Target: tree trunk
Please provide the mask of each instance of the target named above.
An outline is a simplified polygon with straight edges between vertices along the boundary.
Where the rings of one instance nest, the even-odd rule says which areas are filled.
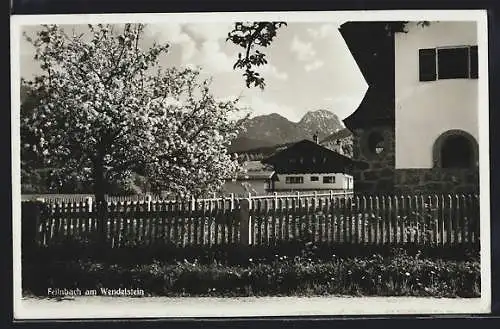
[[[106,193],[106,183],[103,162],[98,160],[94,165],[94,173],[95,177],[94,186],[94,193],[96,202],[97,218],[97,239],[100,247],[105,248],[107,244],[107,205],[105,197]]]

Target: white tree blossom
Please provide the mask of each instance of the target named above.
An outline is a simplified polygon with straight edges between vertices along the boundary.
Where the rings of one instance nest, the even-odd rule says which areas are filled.
[[[176,193],[187,193],[197,195],[218,190],[226,178],[232,175],[238,168],[237,160],[227,153],[227,147],[238,132],[238,123],[230,118],[231,112],[238,110],[235,101],[221,102],[216,100],[210,92],[210,81],[201,80],[199,72],[193,69],[159,68],[159,57],[167,52],[169,46],[155,44],[147,49],[142,49],[141,39],[145,26],[141,24],[127,24],[119,28],[108,25],[89,26],[89,34],[69,35],[59,26],[46,26],[32,38],[26,36],[36,49],[35,60],[39,61],[43,72],[32,80],[22,82],[38,94],[40,100],[30,115],[22,118],[23,127],[36,137],[36,143],[22,145],[42,155],[47,164],[54,168],[61,180],[77,176],[82,181],[92,182],[98,201],[102,200],[113,182],[128,180],[133,171],[142,170],[150,177],[156,188]]]

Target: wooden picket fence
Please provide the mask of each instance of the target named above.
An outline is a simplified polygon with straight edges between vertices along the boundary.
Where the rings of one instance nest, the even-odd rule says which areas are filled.
[[[95,202],[95,196],[92,194],[24,194],[20,197],[22,201],[34,201],[39,200],[50,203],[61,203],[78,202],[82,202],[86,201],[90,199]],[[120,196],[112,195],[106,195],[105,197],[106,201],[111,202],[136,202],[145,201],[147,197],[151,198],[153,200],[158,200],[165,199],[158,195],[118,195]]]
[[[99,232],[98,227],[96,206],[91,199],[78,202],[44,202],[38,207],[32,202],[23,202],[23,225],[35,225],[34,238],[39,246],[48,246],[74,240],[91,244],[97,234],[105,234],[110,245],[114,248],[166,244],[182,247],[193,245],[207,246],[233,244],[274,246],[284,241],[306,241],[335,244],[396,245],[413,244],[450,246],[479,243],[479,196],[471,194],[443,195],[410,195],[372,196],[330,192],[323,194],[308,194],[260,196],[249,196],[245,198],[226,197],[199,200],[189,199],[172,201],[162,200],[139,200],[135,202],[107,202],[106,233]]]

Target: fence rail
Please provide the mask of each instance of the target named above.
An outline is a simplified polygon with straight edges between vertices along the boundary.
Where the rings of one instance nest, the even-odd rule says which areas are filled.
[[[216,201],[222,198],[227,199],[233,198],[240,199],[268,199],[274,197],[287,198],[295,197],[300,198],[318,196],[336,196],[343,195],[348,196],[353,195],[353,190],[330,190],[325,192],[299,191],[294,192],[292,191],[279,194],[277,192],[260,195],[249,193],[242,195],[231,194],[223,196],[219,196],[215,194],[209,197],[201,198],[197,200]],[[28,201],[40,201],[50,203],[61,203],[84,202],[95,202],[95,196],[92,194],[24,194],[21,199],[23,202]],[[147,194],[142,195],[124,195],[120,196],[106,195],[105,198],[109,204],[119,202],[128,202],[137,203],[155,201],[167,201],[171,202],[179,199],[175,197],[164,197],[159,195]]]
[[[105,233],[99,231],[97,208],[92,199],[76,202],[45,202],[38,208],[34,202],[23,202],[23,226],[36,228],[33,239],[41,246],[48,246],[71,240],[90,244],[98,234],[105,234],[110,245],[115,248],[140,245],[172,244],[177,246],[200,245],[221,245],[234,243],[272,246],[284,241],[306,241],[336,244],[369,244],[373,245],[396,244],[416,244],[449,246],[479,243],[479,196],[470,194],[446,195],[417,195],[371,196],[329,193],[300,194],[294,195],[276,195],[244,198],[228,197],[197,200],[193,199],[180,199],[175,201],[157,200],[119,201],[107,202],[105,215],[106,225]]]

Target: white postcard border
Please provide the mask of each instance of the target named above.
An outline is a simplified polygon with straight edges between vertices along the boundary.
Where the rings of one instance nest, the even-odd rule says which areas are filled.
[[[390,11],[263,12],[246,13],[242,12],[224,13],[113,14],[45,15],[11,15],[11,103],[12,155],[13,270],[14,319],[101,318],[167,317],[214,317],[312,315],[362,315],[385,314],[418,314],[489,313],[491,306],[490,205],[489,144],[488,45],[487,13],[483,10],[394,10]],[[261,308],[249,307],[243,302],[226,312],[214,311],[206,307],[210,299],[202,300],[191,305],[189,310],[166,304],[158,308],[142,308],[111,299],[106,303],[107,307],[89,306],[73,310],[69,302],[50,306],[27,302],[22,298],[21,283],[21,267],[20,142],[20,47],[21,29],[22,25],[61,24],[130,23],[139,22],[154,23],[171,22],[224,22],[265,20],[296,22],[317,22],[332,21],[341,23],[347,21],[476,21],[478,25],[479,91],[478,95],[479,109],[478,117],[479,127],[480,210],[481,214],[480,230],[481,234],[481,298],[465,300],[448,301],[424,298],[402,298],[395,302],[390,298],[346,298],[325,311],[319,309],[312,313],[303,309],[294,307],[290,302],[284,310],[280,305],[287,302],[286,298],[274,297],[263,303]]]

